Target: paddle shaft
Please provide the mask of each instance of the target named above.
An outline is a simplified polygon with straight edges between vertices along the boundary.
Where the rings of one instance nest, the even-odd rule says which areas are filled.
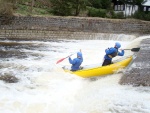
[[[57,61],[56,64],[57,64],[61,62],[67,58],[73,55],[73,54],[70,55]],[[74,52],[74,54],[75,54],[75,53]]]
[[[71,54],[68,56],[57,61],[56,64],[60,63],[61,62],[67,58],[77,53],[72,53],[74,54]],[[81,53],[81,48],[80,51]]]
[[[141,49],[139,48],[134,48],[130,49],[123,49],[126,50],[130,50],[134,52],[137,52]]]

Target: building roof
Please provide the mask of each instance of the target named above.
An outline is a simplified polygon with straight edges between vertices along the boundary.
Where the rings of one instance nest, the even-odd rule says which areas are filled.
[[[146,0],[140,4],[144,5],[142,6],[150,6],[150,0]]]

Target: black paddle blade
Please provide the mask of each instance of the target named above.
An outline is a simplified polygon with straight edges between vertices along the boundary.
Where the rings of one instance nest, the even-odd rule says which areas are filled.
[[[131,51],[136,52],[137,52],[141,49],[139,48],[132,48]]]
[[[126,50],[131,50],[133,52],[137,52],[141,49],[139,48],[134,48],[130,49],[123,49]]]

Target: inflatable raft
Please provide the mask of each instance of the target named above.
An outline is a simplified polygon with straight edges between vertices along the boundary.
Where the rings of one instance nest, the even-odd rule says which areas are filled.
[[[102,76],[115,73],[119,70],[124,68],[128,66],[132,60],[132,56],[124,58],[123,58],[119,60],[115,61],[112,62],[114,63],[106,66],[101,66],[101,64],[97,64],[96,66],[96,64],[92,65],[83,66],[81,70],[75,71],[70,71],[70,66],[68,67],[69,66],[64,66],[63,68],[65,72],[69,72],[69,73],[77,75],[84,78],[99,76]]]

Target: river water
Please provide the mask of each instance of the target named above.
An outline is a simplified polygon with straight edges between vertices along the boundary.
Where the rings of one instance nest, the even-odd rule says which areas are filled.
[[[3,81],[0,81],[0,113],[150,113],[150,89],[147,87],[135,87],[128,85],[120,85],[119,81],[122,75],[122,71],[126,71],[121,69],[121,72],[103,77],[89,78],[82,78],[76,75],[70,74],[63,71],[61,67],[66,65],[70,65],[67,59],[58,64],[55,63],[60,59],[77,52],[81,49],[83,54],[84,59],[83,66],[89,64],[102,63],[104,54],[105,54],[104,50],[109,47],[112,47],[116,41],[120,42],[122,44],[122,48],[131,48],[137,46],[138,42],[134,42],[134,37],[126,35],[124,39],[118,39],[118,37],[111,39],[103,40],[105,39],[93,40],[67,40],[45,41],[22,41],[0,40],[0,49],[1,53],[0,66],[0,75],[9,75],[14,76],[20,80],[16,83],[7,83]],[[126,49],[125,57],[134,53]],[[77,57],[75,53],[72,57],[73,58]],[[118,56],[116,59],[122,58]]]

